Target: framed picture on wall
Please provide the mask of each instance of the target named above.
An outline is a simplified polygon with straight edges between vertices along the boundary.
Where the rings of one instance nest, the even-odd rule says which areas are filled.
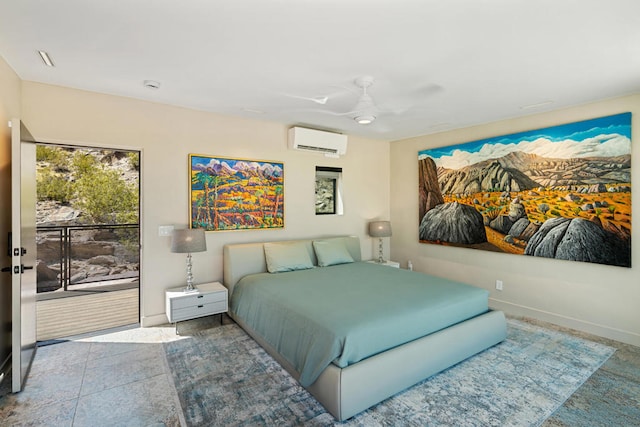
[[[316,166],[315,183],[315,215],[342,215],[341,179],[342,175],[342,168],[318,166]]]
[[[631,112],[614,115],[443,147],[423,150],[418,153],[419,239],[421,243],[455,246],[521,255],[631,267],[632,204],[631,181]]]
[[[336,214],[336,206],[335,202],[336,198],[337,183],[337,179],[332,177],[316,177],[315,186],[315,195],[316,199],[315,206],[315,211],[316,215]]]
[[[228,158],[195,154],[189,154],[190,189],[189,194],[190,224],[191,228],[203,228],[208,231],[243,230],[270,229],[284,228],[284,167],[283,162]]]

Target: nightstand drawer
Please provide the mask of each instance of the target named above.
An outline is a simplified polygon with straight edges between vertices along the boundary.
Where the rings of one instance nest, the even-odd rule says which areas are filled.
[[[176,322],[189,319],[221,313],[227,311],[227,304],[225,298],[221,301],[219,301],[181,308],[174,308],[171,318],[171,322]]]
[[[213,303],[226,302],[226,292],[211,292],[213,293],[200,294],[186,295],[178,298],[174,298],[171,305],[174,310],[184,309],[185,308],[203,305],[207,305]]]
[[[215,282],[201,284],[196,286],[197,291],[190,293],[185,293],[183,287],[167,289],[165,292],[165,301],[166,315],[170,323],[176,323],[176,333],[178,333],[177,322],[227,312],[228,308],[228,291],[221,283]]]

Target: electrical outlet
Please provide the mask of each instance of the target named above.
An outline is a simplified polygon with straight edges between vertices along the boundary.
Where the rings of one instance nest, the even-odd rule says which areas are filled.
[[[171,236],[174,229],[174,226],[172,225],[163,225],[159,226],[159,236],[164,237]]]
[[[503,289],[503,282],[500,280],[496,280],[496,290],[502,291]]]

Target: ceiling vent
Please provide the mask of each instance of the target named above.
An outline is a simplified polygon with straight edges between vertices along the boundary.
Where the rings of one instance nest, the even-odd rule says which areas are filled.
[[[293,127],[289,129],[288,144],[290,149],[319,153],[321,153],[328,157],[332,157],[336,158],[342,155],[346,154],[347,146],[347,136],[340,134],[318,130],[299,127]]]

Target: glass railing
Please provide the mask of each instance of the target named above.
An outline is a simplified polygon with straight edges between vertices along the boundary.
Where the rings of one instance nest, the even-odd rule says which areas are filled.
[[[75,287],[88,287],[90,283],[135,279],[139,279],[140,250],[139,224],[108,224],[106,225],[78,225],[68,226],[50,225],[37,227],[37,283],[38,293],[71,290]]]

